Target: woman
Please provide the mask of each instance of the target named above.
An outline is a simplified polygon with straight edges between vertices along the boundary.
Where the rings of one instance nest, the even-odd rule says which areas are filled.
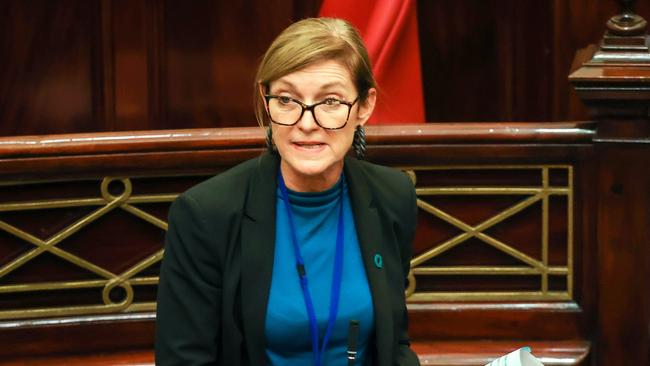
[[[367,52],[355,28],[341,19],[318,18],[302,20],[288,27],[271,45],[258,69],[256,87],[256,114],[261,126],[267,126],[269,151],[186,191],[172,205],[158,295],[156,343],[156,362],[160,365],[416,365],[419,361],[409,347],[404,287],[408,272],[417,211],[413,186],[405,174],[346,156],[352,145],[359,156],[366,149],[363,127],[373,111],[377,94]]]

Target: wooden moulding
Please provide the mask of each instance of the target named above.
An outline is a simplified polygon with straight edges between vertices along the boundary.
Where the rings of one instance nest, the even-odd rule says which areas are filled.
[[[416,342],[411,345],[418,354],[422,365],[483,365],[500,356],[520,347],[527,346],[531,348],[534,355],[540,359],[545,365],[587,365],[590,346],[589,342],[577,341],[547,342],[498,342],[488,341],[466,342],[436,342],[422,343]],[[68,356],[50,357],[46,358],[40,357],[4,362],[4,366],[34,366],[46,363],[52,365],[85,366],[104,366],[125,365],[154,366],[154,356],[151,350],[145,351],[129,351],[105,355]]]
[[[259,148],[264,146],[264,130],[255,127],[229,128],[144,131],[28,136],[0,137],[0,159],[55,156],[114,154],[121,153],[179,151],[213,149],[234,149]],[[590,122],[558,122],[514,123],[449,123],[367,126],[367,138],[369,145],[447,144],[472,142],[477,143],[505,142],[518,143],[543,142],[552,143],[582,143],[591,141],[593,134]]]
[[[51,179],[100,175],[106,173],[106,168],[110,166],[111,174],[138,175],[175,173],[180,169],[186,172],[213,172],[219,168],[227,167],[260,154],[264,149],[264,131],[258,127],[245,128],[170,130],[8,137],[0,137],[0,177],[6,180]],[[515,147],[524,144],[539,146],[552,145],[589,145],[594,135],[593,124],[588,122],[538,123],[450,123],[385,126],[371,126],[367,127],[368,159],[380,163],[396,165],[405,160],[426,163],[436,158],[474,160],[481,155],[482,147],[490,145],[505,151],[513,147],[522,154],[522,150]],[[535,156],[534,152],[526,152],[522,155]]]
[[[574,61],[574,70],[568,78],[580,98],[589,109],[594,119],[598,121],[598,138],[631,139],[646,138],[650,137],[650,126],[647,119],[650,114],[650,38],[646,33],[647,21],[627,8],[620,14],[613,16],[607,24],[607,30],[599,46],[591,45],[578,53]]]
[[[259,127],[239,128],[174,130],[122,132],[36,136],[0,137],[0,177],[5,181],[81,178],[103,175],[109,169],[110,174],[136,176],[159,174],[173,174],[182,166],[184,172],[200,174],[218,171],[259,155],[265,148],[264,131]],[[549,145],[559,147],[541,154],[549,159],[566,157],[577,146],[590,145],[594,135],[593,124],[588,122],[534,123],[454,123],[371,126],[367,128],[368,160],[387,165],[449,163],[457,161],[498,160],[499,156],[509,155],[524,160],[540,155],[539,149],[548,150]],[[532,150],[521,149],[520,145],[529,145]],[[485,150],[488,146],[495,150],[489,153]]]

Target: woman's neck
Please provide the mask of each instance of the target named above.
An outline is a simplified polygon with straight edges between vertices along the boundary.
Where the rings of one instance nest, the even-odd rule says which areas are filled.
[[[331,167],[321,174],[315,175],[309,175],[301,174],[293,169],[283,161],[281,163],[281,170],[283,179],[287,188],[296,192],[321,192],[333,187],[340,178],[343,168],[343,161]]]

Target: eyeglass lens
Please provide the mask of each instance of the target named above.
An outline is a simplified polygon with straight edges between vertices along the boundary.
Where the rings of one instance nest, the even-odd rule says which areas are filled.
[[[349,106],[345,104],[335,101],[330,102],[317,105],[313,109],[313,116],[316,120],[317,124],[324,128],[335,129],[340,128],[346,124],[349,110]],[[292,125],[298,122],[303,112],[303,107],[298,103],[292,100],[282,100],[282,98],[270,98],[269,103],[269,110],[271,119],[277,124]]]

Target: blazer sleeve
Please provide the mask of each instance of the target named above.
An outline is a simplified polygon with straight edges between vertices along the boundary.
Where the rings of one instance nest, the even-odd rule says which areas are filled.
[[[403,271],[405,289],[408,283],[408,276],[410,269],[410,262],[413,252],[413,242],[415,235],[417,220],[417,198],[415,193],[415,189],[410,179],[406,175],[408,195],[405,195],[402,232],[400,245],[401,249],[402,273]],[[408,314],[404,298],[403,307],[403,316],[402,327],[399,338],[399,346],[397,358],[397,364],[401,366],[420,366],[419,359],[415,352],[410,348],[410,341],[408,335]]]
[[[215,250],[214,235],[197,201],[190,196],[183,194],[171,206],[169,214],[169,226],[165,244],[165,252],[160,272],[160,281],[158,289],[155,349],[156,365],[170,366],[175,365],[216,365],[219,356],[218,352],[221,324],[221,272]]]

